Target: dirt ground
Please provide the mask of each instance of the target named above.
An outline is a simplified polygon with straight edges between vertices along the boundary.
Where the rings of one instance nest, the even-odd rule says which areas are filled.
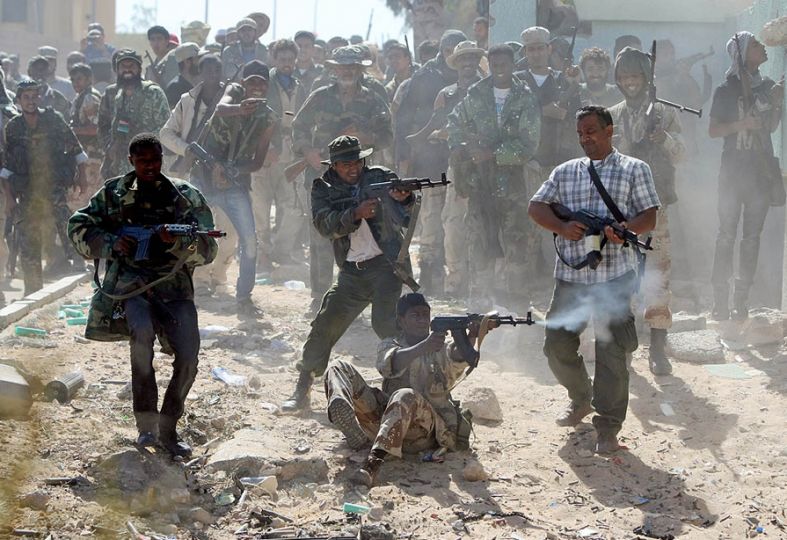
[[[784,432],[787,404],[787,349],[779,347],[725,353],[727,362],[743,367],[747,378],[730,379],[711,374],[704,365],[676,362],[673,376],[654,378],[647,369],[647,346],[641,346],[632,359],[630,412],[620,436],[628,449],[608,458],[592,454],[596,435],[588,422],[574,429],[556,427],[553,420],[566,404],[565,391],[555,383],[541,351],[542,328],[499,328],[485,343],[480,367],[454,391],[459,399],[473,388],[492,388],[501,402],[503,422],[475,426],[472,452],[448,454],[444,463],[422,463],[419,456],[385,462],[378,486],[370,490],[349,488],[344,479],[359,465],[366,452],[352,452],[326,418],[321,382],[315,383],[311,412],[298,417],[279,416],[275,406],[291,392],[297,375],[291,367],[308,332],[308,290],[289,290],[280,285],[261,285],[253,293],[266,315],[253,325],[223,313],[233,306],[232,297],[199,298],[200,327],[224,326],[203,340],[199,375],[189,397],[181,431],[195,448],[195,457],[209,456],[240,431],[258,433],[262,455],[269,447],[302,464],[290,474],[279,473],[277,492],[271,495],[255,487],[242,497],[235,477],[246,471],[218,471],[202,465],[205,459],[187,468],[158,453],[140,453],[131,446],[136,434],[126,383],[130,377],[127,343],[91,343],[81,338],[83,326],[69,326],[55,316],[59,304],[40,309],[17,324],[50,330],[46,338],[16,338],[11,327],[0,335],[0,358],[17,364],[46,383],[53,377],[79,368],[87,383],[69,404],[36,400],[29,418],[0,420],[0,537],[36,533],[43,538],[127,538],[126,521],[153,538],[269,538],[266,529],[324,537],[344,531],[355,535],[359,525],[341,511],[344,501],[373,507],[364,520],[366,538],[390,538],[445,539],[646,538],[735,539],[760,535],[786,539],[787,455]],[[336,348],[334,357],[352,361],[368,378],[380,380],[373,363],[377,341],[366,318],[355,323]],[[247,378],[244,386],[230,386],[210,376],[216,366]],[[158,352],[154,363],[163,385],[168,381],[170,358]],[[466,481],[465,467],[478,462],[489,479]],[[435,302],[433,312],[463,312],[467,306]],[[84,285],[61,303],[86,299],[91,290]],[[257,519],[262,509],[291,518]],[[543,310],[546,296],[536,306]]]

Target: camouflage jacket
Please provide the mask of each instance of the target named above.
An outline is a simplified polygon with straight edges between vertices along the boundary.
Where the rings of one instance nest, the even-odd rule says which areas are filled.
[[[416,225],[410,218],[417,203],[416,195],[412,195],[403,203],[399,203],[385,193],[370,194],[368,185],[388,181],[396,177],[395,173],[383,167],[364,167],[359,184],[353,185],[345,184],[330,167],[321,178],[314,180],[311,192],[312,218],[314,226],[319,233],[332,241],[334,254],[337,265],[341,268],[346,260],[350,247],[350,234],[358,229],[362,222],[353,220],[353,212],[360,202],[371,196],[380,197],[380,209],[373,218],[366,220],[374,238],[386,258],[393,263],[398,259],[408,228]],[[397,269],[403,271],[406,277],[411,279],[409,256],[402,267]],[[403,276],[398,273],[405,283],[412,283]]]
[[[158,133],[170,117],[170,108],[164,91],[157,85],[149,81],[142,81],[130,96],[115,84],[108,86],[102,98],[99,109],[98,126],[98,141],[105,154],[101,170],[104,178],[113,177],[127,173],[131,168],[127,158],[129,141],[136,135],[145,132]]]
[[[456,438],[458,426],[458,418],[450,390],[468,366],[467,362],[454,360],[449,356],[454,346],[451,338],[447,338],[446,343],[440,351],[416,358],[403,369],[398,371],[394,370],[393,360],[397,350],[415,345],[407,342],[406,337],[402,336],[384,339],[378,346],[377,369],[383,377],[382,390],[389,396],[399,389],[410,388],[425,398],[430,404],[436,414],[434,420],[435,424],[434,435],[439,445],[454,450],[456,446]]]
[[[506,192],[524,189],[523,167],[534,155],[539,144],[540,130],[540,112],[537,100],[527,86],[515,77],[509,94],[502,109],[501,122],[498,124],[492,78],[488,77],[469,87],[467,96],[459,103],[448,117],[449,146],[452,152],[468,146],[482,146],[495,152],[494,164],[500,173],[502,166],[510,170],[505,174],[510,178],[498,178],[499,188]],[[477,168],[477,175],[481,175],[481,168]]]
[[[79,94],[73,102],[70,117],[70,124],[72,128],[89,127],[98,125],[98,116],[100,104],[102,97],[100,92],[91,86]],[[90,136],[86,135],[77,135],[84,149],[91,158],[101,158],[103,154],[102,149],[98,143],[98,139],[97,135]]]
[[[260,138],[267,129],[273,125],[277,131],[280,119],[272,109],[264,103],[257,107],[255,112],[247,116],[220,116],[214,115],[209,121],[205,129],[204,149],[220,162],[241,168],[248,164],[254,159]],[[243,100],[244,92],[243,87],[237,83],[230,83],[225,90],[225,94],[233,97],[233,103],[239,103]],[[211,177],[206,170],[195,170],[191,172],[200,178],[199,184],[209,195],[213,190],[212,185],[204,180]],[[251,175],[247,173],[240,173],[234,182],[237,186],[247,190],[251,189]]]
[[[230,82],[238,80],[239,70],[245,63],[241,50],[241,45],[239,42],[225,48],[222,52],[221,57],[225,79]],[[267,64],[268,60],[268,51],[266,46],[258,42],[255,42],[254,58]]]
[[[321,76],[324,71],[324,66],[320,64],[314,64],[313,66],[302,72],[296,67],[293,72],[293,76],[298,79],[305,92],[308,93],[317,79]]]
[[[105,259],[107,263],[102,288],[110,294],[126,294],[171,272],[179,261],[183,259],[183,266],[171,276],[155,286],[147,293],[163,302],[193,299],[192,275],[194,267],[210,263],[216,256],[218,248],[215,239],[202,236],[196,238],[178,237],[172,245],[161,243],[156,236],[151,237],[148,260],[136,263],[133,256],[124,256],[114,251],[113,246],[119,237],[118,230],[122,225],[152,225],[172,223],[189,224],[197,223],[202,230],[214,229],[212,213],[203,195],[189,183],[161,175],[154,197],[148,197],[154,203],[136,203],[141,194],[134,171],[123,176],[110,179],[91,199],[87,206],[74,213],[68,222],[68,234],[78,253],[87,259]],[[128,330],[122,314],[122,302],[117,302],[96,290],[92,300],[86,332],[86,338],[102,341],[122,340],[128,338]]]
[[[613,141],[617,149],[622,153],[643,160],[651,167],[658,195],[664,205],[672,204],[678,199],[675,190],[675,165],[682,160],[685,154],[685,148],[680,121],[677,110],[657,103],[655,109],[656,114],[666,134],[664,142],[659,144],[651,142],[648,138],[648,120],[646,114],[649,103],[646,98],[639,106],[631,106],[625,100],[609,109],[614,121],[614,132]]]
[[[5,139],[4,168],[12,173],[9,178],[14,193],[22,200],[28,201],[37,200],[41,201],[58,199],[64,196],[68,188],[73,185],[77,157],[82,154],[83,150],[76,136],[60,114],[51,108],[39,110],[38,121],[35,128],[30,128],[23,115],[18,115],[9,120],[5,127]]]
[[[383,99],[387,103],[391,102],[387,91],[384,85],[372,76],[364,72],[361,83],[364,87],[368,88]],[[328,86],[337,81],[333,73],[329,70],[325,70],[315,79],[310,88],[310,92],[313,92],[323,87]]]
[[[368,146],[372,146],[378,151],[389,146],[392,140],[392,133],[390,113],[388,106],[382,98],[367,87],[359,85],[359,90],[354,99],[346,107],[341,103],[337,82],[311,93],[293,120],[292,125],[293,150],[298,155],[310,148],[318,149],[327,158],[327,149],[330,142],[337,137],[346,133],[351,126],[373,137],[371,142],[364,141]]]

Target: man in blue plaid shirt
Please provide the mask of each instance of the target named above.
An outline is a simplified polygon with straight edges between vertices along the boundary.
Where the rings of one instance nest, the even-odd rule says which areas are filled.
[[[544,351],[552,371],[560,383],[567,389],[571,403],[557,419],[558,426],[574,426],[595,409],[594,425],[598,435],[596,449],[597,453],[611,453],[619,448],[617,435],[626,416],[629,380],[626,356],[638,347],[633,313],[629,307],[636,284],[636,255],[608,226],[604,232],[605,243],[600,249],[602,260],[594,271],[588,264],[578,269],[590,249],[598,249],[601,238],[586,236],[587,227],[579,222],[559,220],[549,205],[558,202],[573,211],[584,209],[601,216],[612,216],[591,179],[589,168],[594,168],[610,196],[627,220],[623,225],[640,236],[655,228],[657,210],[660,205],[649,166],[642,161],[619,153],[612,145],[613,125],[611,114],[601,106],[586,106],[577,111],[577,131],[580,143],[587,157],[568,161],[556,167],[531,200],[528,213],[536,223],[556,234],[556,246],[563,260],[557,258],[555,272],[556,283],[550,308],[548,312]],[[578,350],[581,334],[592,316],[596,335],[596,369],[592,385]]]

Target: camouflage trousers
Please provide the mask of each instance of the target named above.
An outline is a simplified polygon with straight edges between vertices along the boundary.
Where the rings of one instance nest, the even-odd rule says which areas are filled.
[[[337,399],[345,400],[352,406],[361,427],[373,444],[372,450],[378,449],[400,458],[403,452],[412,453],[419,452],[437,446],[435,435],[435,423],[436,413],[431,405],[423,396],[409,388],[396,390],[389,398],[382,390],[369,386],[359,372],[350,363],[343,361],[331,361],[325,373],[325,390],[328,404]]]
[[[195,287],[205,287],[214,289],[227,283],[227,272],[235,257],[238,241],[238,234],[224,210],[217,206],[212,206],[215,228],[228,234],[218,242],[218,254],[212,263],[208,265],[197,266],[194,270],[193,279]]]
[[[671,254],[671,242],[669,228],[668,207],[660,207],[657,214],[657,223],[655,229],[651,232],[653,250],[647,252],[645,271],[640,288],[640,296],[637,300],[640,306],[644,308],[644,321],[651,329],[669,329],[672,325],[672,316],[670,308],[671,293],[670,288]]]
[[[460,298],[466,296],[469,276],[469,263],[468,232],[465,223],[469,200],[465,197],[460,197],[454,187],[449,187],[445,196],[445,202],[442,212],[442,217],[444,232],[444,242],[446,274],[444,287],[447,294]],[[449,168],[449,178],[453,176]]]
[[[21,269],[24,275],[24,296],[28,295],[43,288],[43,257],[45,253],[47,260],[47,267],[60,267],[68,262],[68,258],[76,258],[72,245],[67,235],[66,227],[71,213],[64,200],[57,202],[22,203],[21,220],[18,225],[18,230],[16,238]],[[55,244],[59,237],[60,245]]]

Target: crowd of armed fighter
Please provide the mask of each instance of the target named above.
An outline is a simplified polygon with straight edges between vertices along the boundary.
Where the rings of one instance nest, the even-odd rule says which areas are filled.
[[[82,49],[68,54],[69,81],[56,76],[58,50],[44,45],[19,74],[19,56],[2,53],[2,195],[5,205],[6,277],[14,277],[18,258],[26,295],[42,288],[45,277],[96,264],[95,289],[85,335],[92,340],[129,340],[134,410],[140,446],[159,444],[177,456],[191,453],[175,429],[197,371],[199,344],[196,302],[228,291],[227,268],[237,260],[239,274],[234,288],[238,317],[259,318],[264,314],[251,297],[256,282],[276,270],[282,275],[308,268],[312,323],[297,369],[299,374],[293,395],[281,405],[284,413],[307,409],[315,377],[324,376],[329,418],[355,450],[372,444],[368,459],[353,479],[371,486],[385,457],[406,451],[467,449],[472,417],[451,398],[451,389],[476,366],[481,342],[491,329],[504,324],[533,324],[532,318],[478,315],[432,319],[428,297],[462,300],[470,311],[483,312],[496,303],[524,312],[551,278],[543,241],[555,237],[554,293],[546,316],[544,351],[550,367],[571,401],[556,423],[571,427],[592,413],[599,453],[615,452],[628,405],[628,356],[638,347],[635,313],[650,329],[649,367],[658,377],[672,372],[664,346],[671,323],[668,206],[676,202],[676,168],[702,136],[692,115],[712,96],[709,75],[697,84],[690,71],[703,54],[679,60],[668,39],[645,46],[634,36],[620,36],[611,52],[592,46],[574,57],[574,43],[539,25],[522,30],[520,42],[489,44],[487,19],[475,20],[472,39],[459,30],[445,30],[440,40],[410,46],[391,39],[379,49],[356,36],[323,41],[307,30],[263,46],[270,19],[254,12],[206,44],[209,27],[197,21],[182,28],[181,40],[160,25],[147,30],[152,55],[108,45],[101,24],[90,25]],[[784,190],[770,135],[780,121],[784,87],[759,73],[768,54],[750,32],[737,32],[726,44],[731,66],[711,99],[709,136],[724,139],[719,190],[720,223],[712,276],[715,318],[745,320],[758,257],[759,239],[769,206],[784,204]],[[377,364],[383,388],[370,387],[351,363],[331,361],[331,348],[370,304],[373,330],[380,339]],[[160,409],[152,362],[155,339],[174,356],[174,371]],[[596,375],[591,381],[579,352],[579,336],[591,319],[596,329]],[[733,281],[733,251],[741,214],[743,229],[737,277]],[[417,260],[410,261],[414,235],[418,241]]]

